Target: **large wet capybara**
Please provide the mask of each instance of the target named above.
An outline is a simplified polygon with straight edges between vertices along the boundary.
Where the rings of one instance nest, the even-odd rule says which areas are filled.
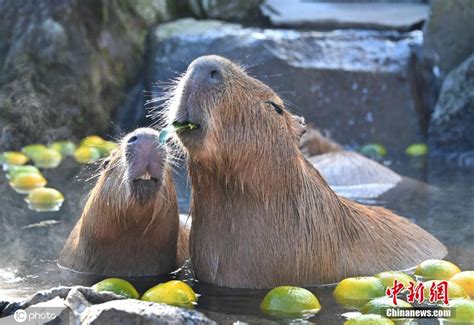
[[[423,229],[405,219],[381,207],[365,206],[340,197],[332,191],[320,174],[305,158],[297,146],[304,127],[301,121],[286,110],[282,101],[270,87],[247,75],[243,69],[224,58],[216,56],[204,56],[193,61],[174,89],[168,102],[167,122],[192,123],[200,127],[178,131],[178,139],[188,156],[188,167],[192,188],[191,214],[193,219],[190,237],[191,260],[198,280],[222,286],[248,288],[267,288],[279,285],[305,285],[331,283],[349,276],[368,275],[387,270],[396,270],[409,268],[426,259],[443,257],[447,252],[445,246]]]
[[[58,265],[76,271],[105,275],[130,276],[160,275],[171,272],[181,265],[189,255],[188,246],[188,230],[180,226],[176,194],[168,159],[167,149],[159,143],[157,131],[147,128],[141,128],[125,136],[117,148],[103,164],[96,184],[90,193],[81,216],[68,238],[60,255]]]

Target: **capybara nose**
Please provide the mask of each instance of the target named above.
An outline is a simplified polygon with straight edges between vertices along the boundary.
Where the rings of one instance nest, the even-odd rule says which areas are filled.
[[[197,85],[204,86],[215,86],[220,84],[223,80],[223,69],[220,64],[221,63],[211,57],[203,57],[194,61],[190,68],[191,68],[191,73],[190,77],[193,83]]]
[[[138,141],[138,137],[137,136],[133,136],[129,138],[127,142],[128,144],[132,144],[137,142]]]
[[[143,132],[136,131],[134,135],[130,136],[130,137],[127,141],[127,145],[131,147],[135,147],[139,148],[144,146],[148,146],[157,145],[158,141],[158,140],[155,134],[151,134]]]
[[[159,134],[156,130],[145,128],[140,128],[131,133],[129,137],[123,140],[126,148],[126,161],[128,165],[128,178],[135,179],[141,178],[147,180],[151,177],[155,179],[161,179],[162,167],[166,154],[165,148],[159,144]]]

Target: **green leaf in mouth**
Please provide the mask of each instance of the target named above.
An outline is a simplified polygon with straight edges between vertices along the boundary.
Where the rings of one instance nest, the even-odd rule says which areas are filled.
[[[159,143],[162,144],[166,143],[167,140],[174,134],[182,130],[189,129],[189,130],[198,129],[199,129],[201,125],[190,122],[173,122],[172,125],[167,127],[160,132],[159,137]]]
[[[177,131],[185,129],[194,130],[192,129],[197,129],[200,127],[199,124],[197,124],[190,122],[177,122],[177,121],[172,123],[173,127],[174,127],[175,131]]]

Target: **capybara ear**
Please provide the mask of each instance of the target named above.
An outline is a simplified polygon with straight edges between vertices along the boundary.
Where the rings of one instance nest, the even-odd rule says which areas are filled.
[[[291,115],[293,122],[292,124],[296,135],[297,140],[299,141],[302,135],[304,135],[306,132],[306,123],[304,117],[295,115]]]

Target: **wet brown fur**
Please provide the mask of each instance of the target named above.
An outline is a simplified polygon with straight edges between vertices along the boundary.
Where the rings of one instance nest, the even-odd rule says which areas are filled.
[[[309,163],[298,148],[302,127],[298,119],[285,110],[282,115],[277,114],[268,100],[284,107],[282,100],[265,84],[249,76],[238,66],[223,58],[213,56],[224,68],[224,83],[213,91],[196,92],[192,98],[202,110],[201,130],[180,134],[179,139],[188,155],[189,174],[192,185],[192,206],[191,213],[193,220],[190,238],[191,258],[197,278],[201,281],[223,286],[249,288],[268,288],[280,285],[303,285],[332,283],[349,276],[370,275],[381,271],[407,269],[426,259],[444,257],[447,249],[430,234],[411,222],[381,207],[364,206],[340,197],[333,192],[316,169]],[[169,102],[169,121],[174,120],[179,113],[187,80],[186,74],[178,84]]]
[[[184,260],[189,256],[188,245],[189,231],[180,225],[179,221],[175,188],[173,183],[171,169],[165,165],[162,185],[154,198],[144,203],[136,201],[130,194],[130,190],[126,184],[126,162],[123,158],[124,149],[122,144],[112,155],[108,164],[101,172],[96,183],[89,196],[81,216],[68,238],[60,255],[58,262],[60,266],[77,271],[104,275],[127,276],[157,275],[171,272],[183,264]]]

